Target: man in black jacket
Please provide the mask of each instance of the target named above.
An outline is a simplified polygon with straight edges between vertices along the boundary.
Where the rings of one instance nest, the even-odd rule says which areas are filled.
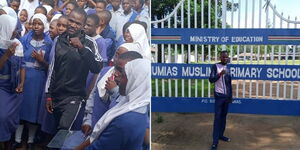
[[[70,13],[67,31],[59,37],[55,46],[55,51],[54,62],[52,68],[49,75],[50,77],[50,83],[48,87],[46,85],[46,90],[47,102],[46,106],[48,112],[53,113],[58,129],[71,129],[80,130],[80,125],[74,127],[73,125],[76,119],[81,121],[83,117],[79,112],[84,108],[83,104],[85,103],[86,95],[85,85],[88,73],[90,70],[93,73],[99,73],[102,67],[102,59],[98,52],[96,45],[94,40],[84,34],[83,29],[86,21],[87,15],[83,9],[77,8]]]
[[[214,94],[215,100],[215,114],[213,130],[213,142],[211,150],[217,150],[218,141],[221,140],[228,142],[230,142],[230,138],[224,136],[224,132],[226,127],[226,118],[228,110],[228,106],[232,101],[232,88],[230,70],[227,66],[228,60],[228,55],[227,51],[222,51],[220,55],[221,62],[213,65],[211,69],[211,73],[209,79],[210,82],[215,84]]]

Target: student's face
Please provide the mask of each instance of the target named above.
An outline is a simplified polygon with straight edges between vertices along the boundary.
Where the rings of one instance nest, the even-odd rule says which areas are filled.
[[[15,1],[14,1],[10,3],[10,7],[16,11],[20,8],[19,7],[20,3]]]
[[[80,8],[84,8],[85,4],[86,6],[87,1],[85,0],[77,0],[77,4],[78,4]]]
[[[60,35],[66,31],[67,29],[68,24],[68,20],[65,18],[59,18],[57,24],[57,31],[59,35]]]
[[[84,30],[87,35],[91,36],[96,33],[96,30],[97,28],[96,24],[93,19],[89,18],[88,17],[85,25]]]
[[[136,7],[135,6],[135,0],[129,0],[129,2],[132,8]]]
[[[103,26],[105,23],[106,25],[106,23],[104,19],[103,15],[102,15],[99,13],[97,13],[97,15],[99,18],[99,26]]]
[[[123,36],[124,36],[124,39],[126,43],[132,43],[133,41],[133,39],[128,29],[126,29],[126,30]]]
[[[32,27],[33,30],[35,35],[39,35],[43,34],[44,29],[44,25],[42,21],[39,19],[37,18],[33,20]]]
[[[114,57],[113,58],[115,66],[117,61],[118,61],[119,55],[120,55],[128,51],[127,49],[123,47],[119,47],[116,51]]]
[[[118,10],[120,6],[121,2],[121,0],[112,0],[111,3],[114,10]]]
[[[68,28],[67,30],[70,35],[73,35],[78,33],[82,30],[83,30],[85,24],[85,20],[83,15],[80,14],[73,11],[73,12],[70,13],[69,18],[68,24]]]
[[[69,15],[74,8],[75,8],[73,4],[67,4],[66,9],[65,15]]]
[[[20,14],[20,20],[21,22],[25,22],[28,18],[28,16],[27,11],[23,10],[22,10]]]
[[[126,86],[128,81],[125,71],[125,65],[127,62],[127,60],[119,59],[118,60],[115,65],[115,71],[114,76],[115,74],[115,80],[119,87],[119,91],[120,95],[125,96],[126,94]]]
[[[46,15],[48,14],[44,11],[44,10],[40,8],[36,8],[34,14],[40,13]]]
[[[220,59],[222,64],[224,65],[228,63],[229,57],[228,59],[228,54],[226,53],[221,53]]]
[[[135,0],[135,4],[134,9],[137,10],[141,9],[142,7],[142,5],[139,0]]]
[[[95,8],[97,13],[105,10],[106,8],[105,9],[105,4],[103,3],[96,3],[96,7]]]
[[[28,31],[32,29],[32,24],[29,22],[31,21],[27,22],[26,21],[25,26],[26,30]]]
[[[53,40],[58,34],[57,29],[57,21],[52,21],[50,24],[49,31],[50,36]]]
[[[126,12],[130,12],[131,8],[131,6],[129,0],[123,0],[122,7],[125,13]]]

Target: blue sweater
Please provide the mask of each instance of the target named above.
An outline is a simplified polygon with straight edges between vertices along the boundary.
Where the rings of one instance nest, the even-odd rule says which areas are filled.
[[[146,129],[147,116],[148,115],[135,112],[128,112],[114,119],[101,134],[92,144],[91,146],[86,149],[90,150],[141,150],[143,142]]]

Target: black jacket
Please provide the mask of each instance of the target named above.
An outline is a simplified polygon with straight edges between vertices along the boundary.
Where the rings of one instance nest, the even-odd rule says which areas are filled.
[[[87,76],[90,70],[93,73],[99,73],[102,67],[102,59],[98,52],[97,48],[94,41],[83,33],[79,34],[80,40],[84,47],[85,48],[80,49],[72,47],[69,42],[69,36],[66,32],[59,37],[55,46],[55,55],[54,66],[53,71],[51,75],[50,84],[48,91],[47,96],[48,97],[54,98],[54,100],[62,100],[70,96],[80,96],[84,98],[86,97],[86,92],[85,88]]]

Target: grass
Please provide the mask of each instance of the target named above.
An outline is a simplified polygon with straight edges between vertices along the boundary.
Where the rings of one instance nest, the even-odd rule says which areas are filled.
[[[211,96],[213,93],[213,85],[210,86],[210,92],[208,84],[209,86],[208,80],[192,79],[188,80],[189,79],[182,80],[182,79],[157,79],[158,85],[157,84],[158,88],[157,90],[156,87],[156,79],[152,79],[152,94],[153,96],[157,96],[156,94],[156,90],[158,91],[158,96],[162,97],[175,97],[176,95],[175,96],[176,87],[177,89],[177,95],[179,97],[200,97],[198,96],[204,97],[208,97],[208,93],[209,91]],[[165,90],[164,96],[163,95],[163,83],[164,85],[164,92]],[[204,92],[202,96],[202,94],[202,87]],[[202,86],[202,81],[204,84],[203,88]],[[177,80],[177,87],[176,86],[176,80]],[[196,93],[196,87],[197,89],[197,96]],[[171,87],[169,91],[169,86]],[[185,87],[183,90],[182,87]],[[190,96],[189,93],[189,89],[190,91]]]

